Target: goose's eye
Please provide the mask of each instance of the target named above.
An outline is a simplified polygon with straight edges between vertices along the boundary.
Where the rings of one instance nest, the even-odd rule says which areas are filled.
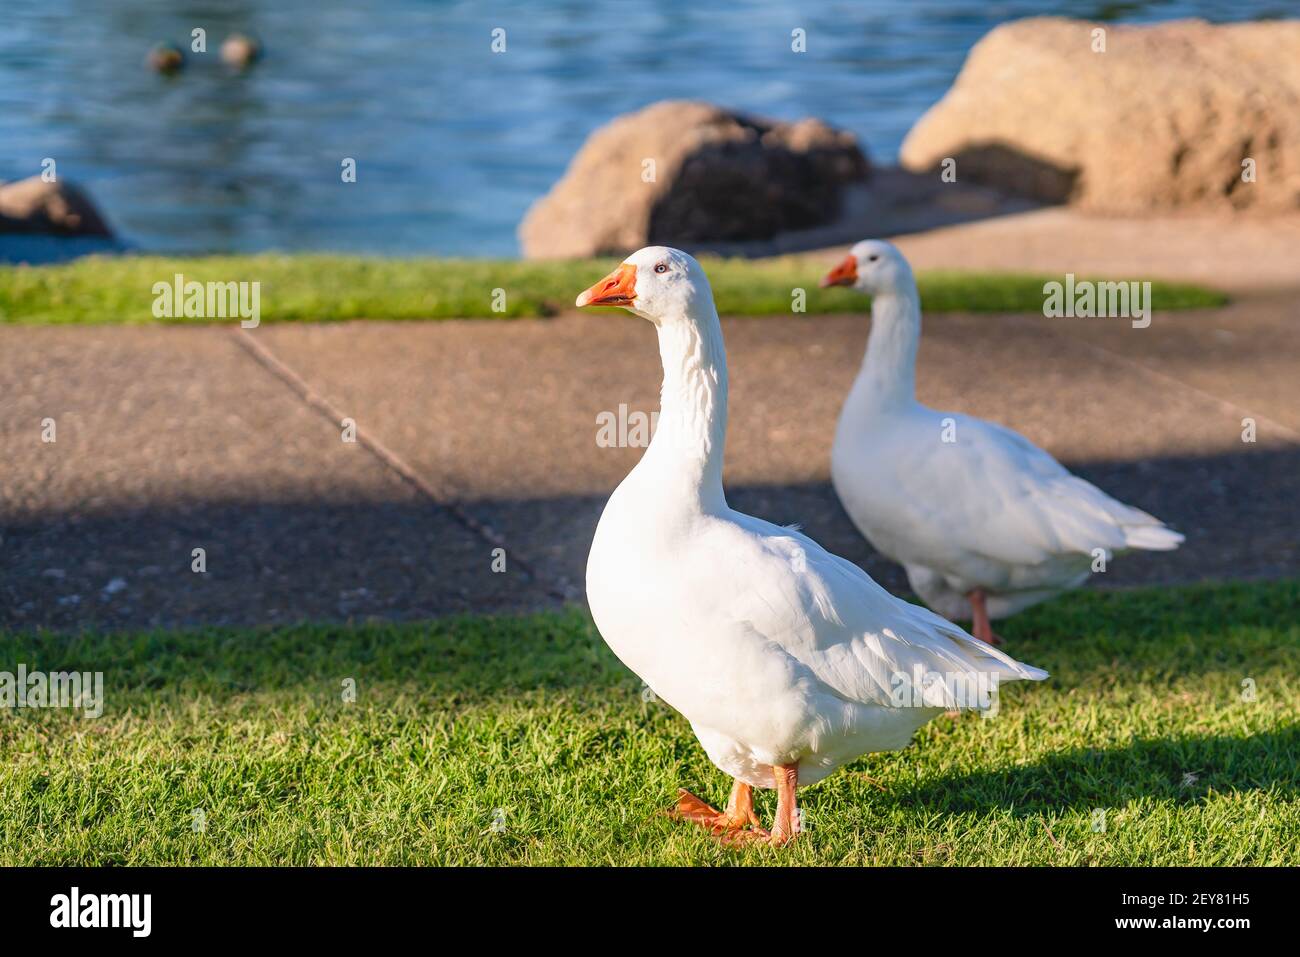
[[[654,267],[654,271],[659,274],[667,273],[668,269],[667,264],[661,262]]]
[[[868,257],[869,262],[876,262],[879,258],[879,254],[873,254]]]

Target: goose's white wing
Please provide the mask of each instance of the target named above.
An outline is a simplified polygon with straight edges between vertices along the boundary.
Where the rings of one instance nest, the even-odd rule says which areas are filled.
[[[717,533],[725,540],[714,543],[726,548],[734,589],[721,610],[730,621],[751,631],[758,638],[775,644],[846,701],[892,707],[901,684],[919,675],[937,676],[924,693],[927,707],[969,707],[968,689],[959,684],[978,677],[1006,680],[1046,678],[1046,672],[1023,664],[967,634],[964,630],[926,609],[894,597],[857,566],[830,553],[803,534],[736,513],[734,531]]]
[[[887,492],[895,509],[890,524],[936,547],[962,551],[1008,565],[1033,566],[1065,554],[1089,555],[1098,547],[1110,552],[1131,548],[1164,550],[1176,548],[1184,537],[1145,512],[1119,502],[1090,483],[1071,474],[1051,456],[1011,430],[974,417],[952,414],[956,442],[942,442],[939,429],[896,428],[879,453],[892,488]]]

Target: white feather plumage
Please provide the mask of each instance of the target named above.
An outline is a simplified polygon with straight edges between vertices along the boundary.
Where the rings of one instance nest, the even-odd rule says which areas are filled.
[[[1125,549],[1176,549],[1184,537],[1143,511],[1124,504],[1075,475],[1022,436],[1002,426],[970,416],[930,409],[915,400],[914,370],[921,323],[919,298],[907,260],[889,243],[874,241],[856,245],[857,287],[873,293],[871,334],[864,363],[840,413],[832,454],[832,481],[847,513],[875,549],[903,565],[917,594],[939,613],[952,618],[969,618],[968,593],[979,588],[987,594],[990,617],[1003,617],[1087,581],[1097,554],[1108,560]]]
[[[600,519],[587,566],[587,594],[596,625],[611,648],[655,693],[689,720],[710,758],[725,772],[756,787],[773,787],[772,766],[797,764],[799,784],[811,784],[864,753],[904,747],[919,726],[950,707],[978,707],[963,690],[985,680],[1043,679],[1047,673],[1017,662],[928,610],[893,597],[854,564],[831,554],[803,534],[737,512],[727,505],[721,483],[727,400],[726,362],[720,326],[707,281],[697,262],[680,251],[651,246],[626,260],[638,268],[634,311],[656,323],[665,378],[658,429],[641,461],[613,493]],[[900,677],[933,676],[908,706],[898,706]],[[662,262],[672,263],[671,274],[652,271]]]

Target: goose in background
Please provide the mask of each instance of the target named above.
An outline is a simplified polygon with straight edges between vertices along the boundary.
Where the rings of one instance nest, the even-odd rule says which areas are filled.
[[[1084,583],[1090,577],[1094,561],[1129,549],[1172,550],[1184,537],[1147,513],[1124,504],[1070,473],[1048,454],[1008,428],[974,417],[930,409],[916,400],[915,367],[921,328],[920,299],[911,268],[898,249],[885,241],[863,241],[821,281],[822,286],[844,285],[872,295],[871,326],[865,359],[840,413],[831,458],[832,482],[847,514],[875,549],[904,567],[913,590],[929,607],[945,617],[972,621],[972,633],[987,642],[1000,642],[990,623]]]
[[[683,789],[673,813],[733,842],[785,844],[800,832],[795,788],[817,782],[864,753],[904,748],[920,725],[951,708],[989,709],[998,681],[1047,677],[1041,670],[1019,663],[937,615],[891,595],[855,565],[826,551],[804,534],[731,510],[721,485],[727,421],[727,369],[722,332],[708,280],[699,264],[685,252],[649,246],[628,257],[616,270],[577,297],[577,306],[621,306],[655,325],[663,371],[659,425],[643,457],[612,494],[599,521],[587,564],[587,594],[594,621],[609,647],[658,697],[685,716],[711,761],[734,780],[729,801],[721,812]],[[758,824],[752,788],[775,788],[779,800],[770,832]]]

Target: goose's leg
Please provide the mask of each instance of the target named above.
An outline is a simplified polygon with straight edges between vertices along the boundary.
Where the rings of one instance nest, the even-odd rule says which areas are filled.
[[[773,771],[778,798],[775,820],[768,842],[774,846],[782,846],[795,839],[801,830],[796,798],[797,780],[797,763],[780,766],[773,766]]]
[[[739,827],[744,827],[746,823],[761,830],[761,824],[754,807],[752,786],[737,779],[734,784],[728,803],[725,815],[729,821],[739,822]]]
[[[755,835],[764,834],[754,808],[752,786],[737,779],[734,783],[725,811],[720,812],[685,789],[680,789],[676,807],[668,813],[673,817],[690,821],[721,835],[732,835],[743,830],[747,824],[752,824],[756,830]]]
[[[987,612],[986,595],[982,589],[974,589],[966,595],[972,606],[972,633],[976,638],[993,645],[998,646],[1003,644],[1003,640],[992,629],[990,619]]]

